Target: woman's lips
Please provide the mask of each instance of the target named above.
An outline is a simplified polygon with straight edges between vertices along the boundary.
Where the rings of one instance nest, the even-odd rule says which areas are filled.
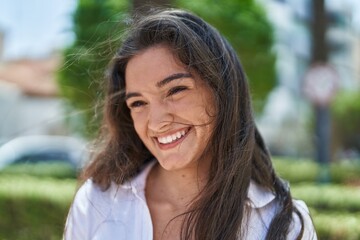
[[[190,130],[190,128],[186,128],[188,129],[182,129],[171,134],[159,137],[156,137],[156,141],[157,141],[161,149],[163,149],[163,150],[172,148],[176,146],[185,139],[187,135]]]

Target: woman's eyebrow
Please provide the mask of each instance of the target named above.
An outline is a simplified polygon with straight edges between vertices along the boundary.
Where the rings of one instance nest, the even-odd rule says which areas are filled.
[[[174,80],[176,80],[182,78],[190,78],[193,76],[189,73],[176,73],[174,74],[173,74],[167,77],[160,81],[155,85],[159,88],[160,88]]]
[[[140,93],[134,92],[128,92],[130,93],[126,93],[124,99],[124,101],[126,101],[130,98],[135,97],[139,97],[142,95]]]
[[[182,78],[192,78],[192,75],[189,73],[175,73],[165,78],[157,83],[156,84],[157,87],[160,88],[164,86],[172,81]],[[137,92],[130,92],[125,94],[124,100],[126,101],[130,98],[135,97],[139,97],[143,96],[139,93]]]

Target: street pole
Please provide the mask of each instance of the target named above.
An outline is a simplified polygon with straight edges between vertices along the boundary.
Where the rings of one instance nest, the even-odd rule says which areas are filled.
[[[315,116],[315,131],[316,161],[320,164],[320,168],[319,181],[325,183],[330,181],[329,167],[330,157],[330,131],[331,129],[330,124],[330,120],[329,105],[318,105],[314,104]],[[327,63],[328,59],[328,46],[326,40],[327,20],[325,8],[325,0],[312,0],[312,22],[311,26],[312,44],[312,54],[311,63],[314,64],[320,63],[323,64]]]

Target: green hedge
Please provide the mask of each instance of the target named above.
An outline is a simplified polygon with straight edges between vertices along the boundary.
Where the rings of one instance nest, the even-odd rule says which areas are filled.
[[[301,159],[297,160],[275,157],[273,161],[275,169],[280,176],[290,182],[293,197],[305,201],[309,208],[316,228],[317,234],[319,239],[330,240],[336,240],[340,239],[351,240],[360,240],[360,190],[359,186],[360,180],[360,161],[343,161],[336,163],[331,163],[328,169],[330,176],[330,180],[331,184],[317,184],[321,168],[317,163],[306,159]]]
[[[62,179],[72,178],[76,179],[78,171],[73,166],[68,163],[59,162],[58,160],[53,162],[49,163],[40,162],[42,163],[34,163],[30,164],[26,163],[9,165],[0,171],[0,174],[23,174],[32,176],[43,177],[48,177]]]
[[[300,199],[305,201],[307,205],[318,210],[329,211],[335,211],[337,212],[342,211],[346,211],[350,213],[354,212],[358,212],[360,216],[360,187],[355,187],[339,185],[328,185],[306,184],[299,184],[295,185],[291,185],[291,189],[293,197]]]
[[[11,175],[2,173],[0,177],[0,240],[34,240],[50,240],[61,239],[65,221],[68,209],[74,194],[76,183],[76,179],[71,179],[67,180],[63,179],[42,178],[31,176],[16,174]]]
[[[53,178],[41,173],[45,173],[45,165],[43,170],[39,170],[33,171],[30,175],[20,171],[6,171],[0,172],[0,240],[30,240],[37,239],[52,240],[61,239],[67,213],[76,189],[76,178],[71,178],[67,179],[63,177],[59,178]],[[360,193],[359,186],[334,184],[321,185],[313,183],[310,183],[310,179],[316,179],[316,176],[309,166],[313,166],[311,162],[300,162],[292,161],[287,169],[285,163],[282,159],[280,163],[276,161],[276,167],[279,168],[282,176],[286,174],[290,178],[292,194],[296,198],[304,200],[309,207],[312,215],[319,239],[343,239],[347,240],[360,239]],[[342,174],[339,181],[347,181]],[[355,172],[358,170],[348,170]],[[303,170],[305,174],[302,175]]]
[[[316,182],[318,180],[321,169],[321,167],[316,163],[307,159],[302,159],[296,160],[284,158],[274,157],[273,160],[274,166],[277,172],[281,177],[285,179],[291,183],[312,182]],[[360,160],[356,161],[349,161],[345,160],[337,163],[333,163],[329,165],[330,181],[333,183],[339,183],[346,184],[360,182]]]
[[[327,213],[319,212],[315,211],[317,210],[310,209],[315,226],[318,237],[319,240],[360,240],[360,212],[351,214],[340,212],[325,212]]]

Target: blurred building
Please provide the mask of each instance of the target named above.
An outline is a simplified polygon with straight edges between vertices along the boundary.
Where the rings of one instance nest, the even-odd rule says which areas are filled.
[[[55,73],[60,63],[59,56],[49,56],[48,58],[42,59],[23,59],[0,62],[0,143],[14,138],[21,135],[40,134],[62,134],[66,132],[66,128],[64,124],[64,114],[62,101],[57,96],[57,86],[55,80]]]
[[[312,106],[303,95],[302,88],[304,76],[309,66],[311,54],[311,35],[309,27],[311,19],[311,0],[258,0],[265,8],[269,18],[275,29],[275,44],[273,49],[277,56],[276,68],[278,75],[278,85],[270,95],[262,118],[258,120],[259,127],[263,134],[271,150],[275,154],[302,156],[313,155],[313,137],[311,131]],[[350,89],[360,89],[360,40],[359,36],[360,28],[353,20],[356,14],[355,1],[334,1],[328,0],[325,5],[329,20],[329,27],[327,33],[327,40],[330,46],[329,53],[329,62],[334,66],[340,77],[341,88]]]

